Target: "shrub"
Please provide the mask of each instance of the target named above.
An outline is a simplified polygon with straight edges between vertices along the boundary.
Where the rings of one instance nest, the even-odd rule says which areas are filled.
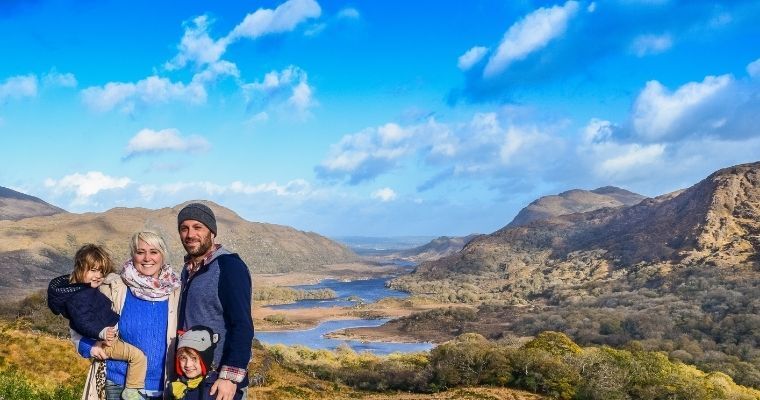
[[[10,369],[0,372],[0,399],[5,400],[27,400],[31,399],[48,400],[76,400],[80,399],[82,391],[82,383],[69,383],[57,386],[52,389],[48,389],[37,387],[28,381],[25,376],[14,369]]]

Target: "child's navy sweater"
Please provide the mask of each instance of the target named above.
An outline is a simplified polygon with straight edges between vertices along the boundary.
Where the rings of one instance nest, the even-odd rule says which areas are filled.
[[[53,313],[62,315],[70,321],[70,327],[85,337],[98,338],[100,333],[104,328],[115,326],[119,320],[119,315],[112,310],[111,300],[97,289],[83,283],[69,283],[69,275],[63,275],[51,280],[48,289],[48,305]]]

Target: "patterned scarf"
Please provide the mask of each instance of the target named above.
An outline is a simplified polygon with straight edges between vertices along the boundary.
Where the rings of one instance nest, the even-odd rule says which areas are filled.
[[[171,292],[180,286],[180,282],[179,277],[169,264],[164,264],[161,269],[157,278],[140,274],[134,265],[131,259],[124,264],[121,276],[123,280],[131,289],[133,295],[141,299],[149,301],[161,301],[166,300]]]

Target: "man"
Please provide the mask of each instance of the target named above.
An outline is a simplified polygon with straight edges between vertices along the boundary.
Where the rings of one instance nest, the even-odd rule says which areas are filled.
[[[251,356],[252,341],[254,333],[251,311],[252,284],[248,268],[238,255],[230,252],[214,242],[217,232],[217,226],[214,212],[207,206],[200,203],[190,203],[178,213],[178,229],[183,246],[187,253],[181,276],[182,292],[180,299],[178,330],[186,330],[196,325],[204,325],[219,333],[219,341],[214,352],[212,368],[219,371],[219,378],[210,391],[219,400],[244,399],[248,383],[247,366]]]

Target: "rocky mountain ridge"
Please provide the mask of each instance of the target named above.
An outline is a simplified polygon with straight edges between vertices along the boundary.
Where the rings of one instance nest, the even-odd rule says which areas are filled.
[[[439,260],[421,264],[413,275],[394,280],[395,287],[419,293],[433,293],[447,287],[457,301],[473,301],[493,299],[522,302],[536,296],[549,298],[555,289],[562,290],[586,284],[621,279],[642,269],[652,269],[661,281],[672,270],[691,265],[708,265],[728,269],[740,267],[757,269],[760,251],[760,162],[735,166],[720,170],[688,189],[642,201],[634,205],[555,216],[516,226],[508,225],[494,233],[476,238],[457,253]]]

